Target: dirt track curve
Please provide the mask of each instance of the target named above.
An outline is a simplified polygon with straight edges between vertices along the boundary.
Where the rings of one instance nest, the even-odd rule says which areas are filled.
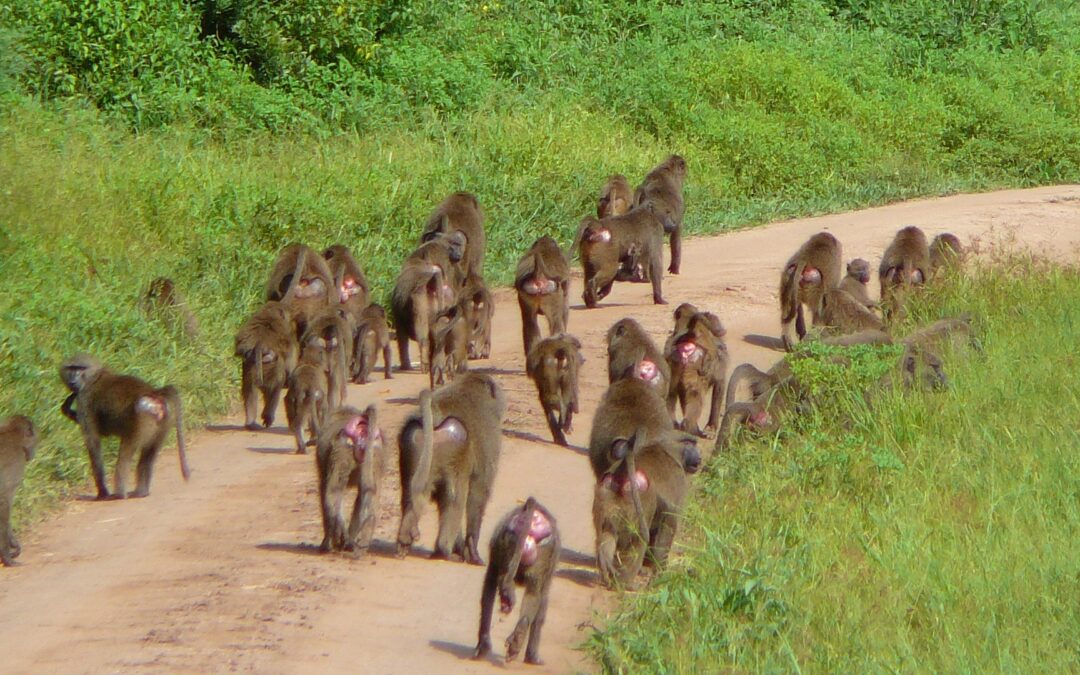
[[[4,673],[159,672],[488,672],[501,666],[467,660],[475,643],[483,568],[425,559],[435,535],[433,508],[424,516],[420,550],[406,560],[393,559],[392,543],[399,515],[396,465],[384,479],[382,511],[373,552],[359,560],[317,554],[321,533],[313,456],[295,456],[281,410],[274,430],[249,433],[232,417],[191,438],[192,481],[183,486],[172,450],[163,452],[150,499],[117,502],[75,501],[57,517],[24,535],[21,565],[0,571],[0,660]],[[615,599],[595,585],[591,512],[592,481],[584,451],[594,409],[606,385],[603,334],[613,322],[627,315],[637,318],[661,343],[670,326],[670,311],[682,300],[719,313],[727,328],[732,362],[769,366],[780,353],[745,342],[744,335],[778,335],[777,280],[781,264],[809,235],[826,228],[842,240],[845,258],[863,257],[875,263],[896,228],[916,223],[931,236],[945,230],[984,245],[1005,238],[1075,262],[1080,238],[1080,185],[932,199],[790,222],[687,242],[681,276],[665,278],[666,307],[651,305],[648,285],[618,284],[600,308],[586,312],[580,304],[580,279],[574,283],[570,330],[586,344],[581,411],[567,449],[552,444],[524,370],[518,310],[511,291],[498,292],[492,359],[470,365],[499,379],[509,398],[498,477],[483,528],[484,555],[492,526],[516,501],[534,493],[558,518],[565,546],[542,641],[543,669],[515,663],[508,668],[543,673],[590,669],[575,648],[588,634],[584,628]],[[349,388],[349,402],[361,406],[377,400],[384,430],[393,438],[427,377],[412,373]],[[496,620],[493,637],[497,657],[518,613]]]

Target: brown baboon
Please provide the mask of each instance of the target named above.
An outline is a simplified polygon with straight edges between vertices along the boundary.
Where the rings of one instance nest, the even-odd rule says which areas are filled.
[[[462,278],[469,274],[481,276],[485,252],[484,216],[476,196],[467,192],[456,192],[445,198],[430,215],[424,227],[421,242],[427,242],[437,234],[449,235],[462,243],[464,250],[461,259]]]
[[[515,285],[522,317],[524,351],[527,356],[534,343],[541,338],[537,315],[546,316],[550,336],[561,333],[567,330],[569,306],[568,297],[570,274],[568,259],[553,238],[545,236],[538,239],[519,261],[515,277]]]
[[[666,397],[671,381],[671,373],[663,354],[638,322],[630,318],[625,318],[612,325],[607,334],[609,384],[626,377],[635,377],[644,381],[655,387],[662,397]]]
[[[671,259],[668,270],[671,274],[679,274],[681,258],[681,234],[684,209],[683,184],[687,174],[687,166],[685,160],[678,155],[672,155],[646,175],[641,185],[636,189],[634,199],[635,206],[650,206],[662,225],[664,233],[670,234]]]
[[[394,321],[401,370],[412,370],[412,365],[409,355],[409,340],[418,341],[421,361],[421,372],[427,372],[429,327],[438,313],[456,301],[456,291],[447,280],[446,274],[451,268],[446,248],[435,240],[423,245],[407,258],[398,277],[391,298],[391,311]]]
[[[87,354],[75,354],[60,365],[60,377],[71,393],[62,405],[62,414],[79,424],[88,451],[99,499],[149,496],[153,466],[170,426],[175,426],[181,471],[185,481],[190,475],[184,445],[181,402],[178,391],[171,385],[155,388],[137,377],[117,374],[104,367],[98,359]],[[101,445],[101,436],[118,436],[120,441],[118,458],[114,474],[114,494],[110,495],[106,484]],[[132,459],[138,451],[139,456],[136,472],[137,477],[136,490],[129,495],[126,487]]]
[[[688,455],[700,456],[694,437],[680,432],[670,432],[646,441],[643,435],[614,439],[610,454],[616,461],[611,471],[600,477],[594,492],[593,516],[596,533],[597,564],[602,583],[610,587],[630,585],[638,574],[648,552],[651,565],[657,569],[664,565],[678,526],[679,515],[690,484],[683,459]]]
[[[554,441],[561,446],[568,446],[565,433],[571,431],[573,415],[579,412],[578,387],[578,372],[585,359],[580,353],[581,343],[573,335],[559,334],[544,339],[534,344],[528,355],[526,363],[526,372],[536,385],[541,405]]]
[[[366,552],[372,539],[378,515],[379,483],[386,464],[383,436],[378,426],[376,406],[370,404],[363,412],[351,406],[342,407],[334,411],[318,437],[316,456],[324,537],[320,547],[322,551],[351,551],[355,556]],[[357,494],[347,532],[342,511],[345,489],[351,485],[357,486]]]
[[[955,349],[967,346],[978,347],[971,324],[972,318],[969,314],[963,316],[942,319],[922,328],[912,332],[901,341],[906,346],[915,346],[936,351],[940,351],[948,347]]]
[[[339,244],[334,244],[322,252],[334,280],[338,296],[338,302],[346,307],[354,318],[358,317],[360,313],[369,303],[370,291],[368,282],[359,264],[346,246]]]
[[[728,365],[728,353],[723,337],[726,333],[716,316],[703,312],[691,314],[682,330],[679,325],[681,317],[677,310],[675,332],[670,336],[665,347],[665,359],[670,368],[671,378],[667,398],[668,411],[674,419],[676,403],[681,407],[683,416],[680,429],[699,436],[703,435],[698,424],[706,395],[710,397],[709,415],[706,430],[715,431],[720,422]]]
[[[272,269],[267,285],[266,294],[267,300],[277,300],[286,305],[295,328],[296,338],[302,336],[311,317],[332,303],[335,293],[333,276],[325,260],[309,247],[297,244],[285,246],[280,252]]]
[[[959,266],[964,260],[964,248],[958,237],[950,233],[943,233],[936,236],[929,245],[929,273],[931,277],[938,276],[943,269]]]
[[[655,206],[651,203],[634,208],[626,214],[598,220],[590,216],[582,220],[575,243],[578,247],[584,270],[584,285],[583,300],[589,309],[609,294],[614,281],[652,282],[654,304],[667,304],[662,295],[662,263],[663,225],[653,210]]]
[[[198,322],[171,278],[165,277],[156,277],[150,284],[143,298],[142,307],[148,313],[159,312],[175,323],[182,325],[185,335],[190,339],[196,338],[199,333]]]
[[[463,303],[451,306],[439,313],[430,327],[429,345],[430,383],[431,388],[449,382],[458,373],[468,371],[468,352],[469,326],[466,321]]]
[[[325,424],[328,406],[327,402],[329,385],[327,376],[323,365],[325,361],[321,347],[313,345],[307,347],[300,362],[288,376],[288,390],[285,397],[285,408],[288,425],[296,440],[297,454],[306,454],[306,444],[315,444],[321,427]],[[309,441],[305,444],[304,433],[305,427],[309,434]]]
[[[726,331],[719,319],[714,313],[701,311],[693,304],[684,302],[678,306],[674,312],[675,325],[668,340],[668,344],[674,338],[686,331],[692,318],[705,322],[716,337],[722,337],[726,336]],[[665,344],[665,353],[669,345]]]
[[[482,277],[475,275],[470,275],[466,280],[460,295],[465,311],[465,320],[469,328],[468,359],[484,359],[489,358],[491,349],[492,322],[495,308],[493,295],[486,285]]]
[[[411,415],[404,423],[399,437],[402,517],[397,537],[398,557],[405,556],[419,535],[418,523],[421,509],[427,500],[435,500],[439,513],[439,527],[433,557],[483,564],[478,549],[480,527],[496,472],[501,442],[500,427],[506,407],[505,395],[494,379],[484,374],[468,372],[436,391],[425,390],[420,393],[420,411]],[[464,538],[461,533],[463,513],[466,521]]]
[[[609,177],[601,190],[597,210],[597,218],[602,219],[606,217],[622,215],[628,212],[634,204],[634,193],[626,177],[620,174],[616,174]]]
[[[297,364],[298,345],[290,315],[285,305],[276,301],[268,301],[237,331],[234,354],[242,359],[242,397],[245,409],[245,427],[250,430],[259,429],[256,419],[260,391],[263,399],[262,422],[264,427],[272,426],[282,389],[285,385],[287,376]]]
[[[869,309],[877,308],[877,303],[871,300],[868,293],[868,286],[871,276],[871,268],[869,262],[859,257],[849,262],[847,266],[847,274],[840,281],[839,288],[847,292],[861,304]]]
[[[741,402],[729,404],[724,415],[717,435],[714,452],[722,451],[729,446],[731,437],[738,425],[758,433],[773,434],[779,429],[779,416],[788,409],[784,405],[787,399],[765,396],[746,402]]]
[[[327,407],[332,411],[344,404],[346,398],[350,356],[354,346],[352,339],[353,332],[348,319],[348,314],[344,310],[332,305],[313,316],[300,342],[300,348],[302,353],[312,345],[317,345],[321,352],[323,368],[327,376]]]
[[[812,236],[786,263],[781,274],[780,295],[782,329],[781,336],[785,349],[790,352],[794,347],[793,325],[800,339],[807,335],[802,304],[810,305],[812,320],[815,324],[822,310],[822,300],[825,293],[839,285],[842,254],[840,242],[830,233],[822,232]]]
[[[0,563],[6,566],[15,565],[14,561],[21,554],[21,547],[11,527],[11,515],[15,493],[22,480],[26,463],[34,457],[38,436],[32,421],[27,416],[15,415],[0,422]]]
[[[898,231],[894,239],[885,251],[879,266],[880,298],[883,315],[888,319],[895,313],[902,313],[903,302],[912,288],[923,285],[928,278],[929,266],[929,249],[926,237],[922,230],[914,226],[907,226]]]
[[[495,597],[498,592],[501,613],[506,614],[512,612],[515,602],[515,584],[524,587],[521,615],[512,633],[506,641],[506,662],[514,660],[525,644],[525,663],[543,665],[539,655],[541,632],[547,609],[549,592],[561,551],[561,544],[556,522],[551,513],[530,496],[522,507],[516,507],[502,519],[496,528],[490,542],[488,566],[484,579],[480,605],[480,622],[478,640],[472,659],[481,659],[491,652],[490,628]]]
[[[354,332],[354,339],[351,378],[354,383],[365,384],[381,352],[384,365],[384,379],[391,379],[391,354],[390,337],[385,311],[381,305],[371,303],[360,314]]]
[[[869,330],[884,330],[885,326],[883,321],[863,303],[841,288],[835,288],[825,292],[821,302],[821,310],[818,321],[825,329],[825,334],[836,335],[844,335]]]

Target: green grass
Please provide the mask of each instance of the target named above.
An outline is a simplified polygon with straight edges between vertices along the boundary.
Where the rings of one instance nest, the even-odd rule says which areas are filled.
[[[980,269],[926,298],[911,323],[972,311],[976,316],[983,352],[947,354],[948,390],[936,394],[884,390],[866,404],[859,363],[845,388],[833,386],[820,414],[811,414],[772,439],[746,439],[710,462],[683,525],[681,554],[649,590],[627,597],[613,620],[587,646],[607,671],[714,672],[725,670],[840,672],[907,671],[948,672],[1022,671],[1069,672],[1080,667],[1080,612],[1074,596],[1080,572],[1080,369],[1080,270],[1012,256]]]

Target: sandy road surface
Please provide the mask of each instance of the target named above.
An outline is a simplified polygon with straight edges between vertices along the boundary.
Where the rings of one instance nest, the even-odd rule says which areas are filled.
[[[80,501],[24,537],[21,566],[0,570],[0,667],[5,673],[77,672],[483,672],[500,666],[466,660],[475,642],[482,568],[425,559],[436,533],[431,509],[421,523],[422,549],[407,560],[394,560],[391,546],[398,519],[396,467],[386,479],[375,550],[361,561],[315,553],[321,534],[312,456],[293,456],[282,413],[273,431],[246,432],[231,418],[194,437],[190,450],[194,476],[186,487],[179,479],[173,452],[163,452],[150,499],[101,503]],[[732,361],[770,365],[780,354],[745,342],[745,334],[777,336],[776,282],[781,264],[812,233],[826,228],[841,238],[846,258],[860,256],[875,262],[896,229],[905,224],[920,224],[930,236],[945,230],[987,242],[1011,232],[1018,242],[1075,260],[1080,239],[1080,185],[927,200],[774,225],[687,243],[682,275],[664,279],[668,307],[652,306],[647,285],[618,284],[599,310],[572,309],[569,329],[587,345],[581,409],[568,450],[551,444],[530,383],[523,375],[519,316],[511,292],[499,292],[492,359],[471,364],[497,377],[509,399],[499,473],[482,534],[484,545],[500,515],[531,492],[558,517],[566,551],[554,588],[541,652],[548,665],[542,669],[513,664],[515,670],[564,672],[589,667],[574,647],[587,636],[582,627],[614,600],[595,586],[590,510],[592,477],[583,451],[595,406],[606,385],[603,333],[619,317],[634,315],[660,342],[669,328],[671,309],[683,300],[717,312],[726,324]],[[397,373],[393,379],[350,388],[349,403],[380,402],[382,424],[392,438],[427,376]],[[497,656],[516,617],[496,621],[493,638]]]

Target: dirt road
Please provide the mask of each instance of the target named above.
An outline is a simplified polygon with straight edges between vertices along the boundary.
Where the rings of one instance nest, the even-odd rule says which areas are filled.
[[[466,660],[475,644],[482,568],[425,559],[427,547],[405,561],[393,559],[391,544],[398,520],[396,467],[387,475],[375,550],[361,561],[317,554],[321,534],[313,456],[294,456],[281,411],[277,428],[267,432],[247,432],[232,418],[194,437],[189,453],[195,473],[189,485],[181,484],[172,451],[163,452],[151,498],[121,502],[76,501],[60,515],[24,536],[21,566],[0,570],[0,662],[5,673],[158,672],[486,672],[500,666]],[[510,669],[561,672],[589,667],[575,647],[615,598],[595,586],[591,521],[591,475],[584,452],[594,408],[606,386],[603,334],[616,319],[634,315],[660,342],[669,329],[671,309],[686,300],[718,313],[726,324],[733,363],[772,364],[780,353],[746,343],[745,334],[778,335],[776,288],[779,269],[791,252],[812,233],[828,228],[842,240],[845,256],[877,260],[896,228],[918,224],[931,236],[945,230],[987,244],[1004,236],[1076,261],[1080,236],[1080,185],[934,199],[779,224],[687,243],[681,276],[664,279],[669,307],[652,306],[647,285],[618,284],[599,310],[585,311],[578,303],[571,312],[570,328],[586,345],[582,411],[566,449],[551,444],[530,383],[524,376],[518,311],[511,292],[499,292],[492,359],[471,364],[496,376],[509,395],[502,458],[483,533],[484,551],[493,524],[518,500],[533,493],[555,513],[566,549],[554,588],[542,646],[543,670],[514,663]],[[360,406],[378,400],[383,427],[392,438],[427,378],[418,374],[395,374],[394,379],[350,387],[349,402]],[[516,619],[516,613],[494,625],[495,655]],[[423,547],[431,546],[436,529],[430,508],[421,525]]]

